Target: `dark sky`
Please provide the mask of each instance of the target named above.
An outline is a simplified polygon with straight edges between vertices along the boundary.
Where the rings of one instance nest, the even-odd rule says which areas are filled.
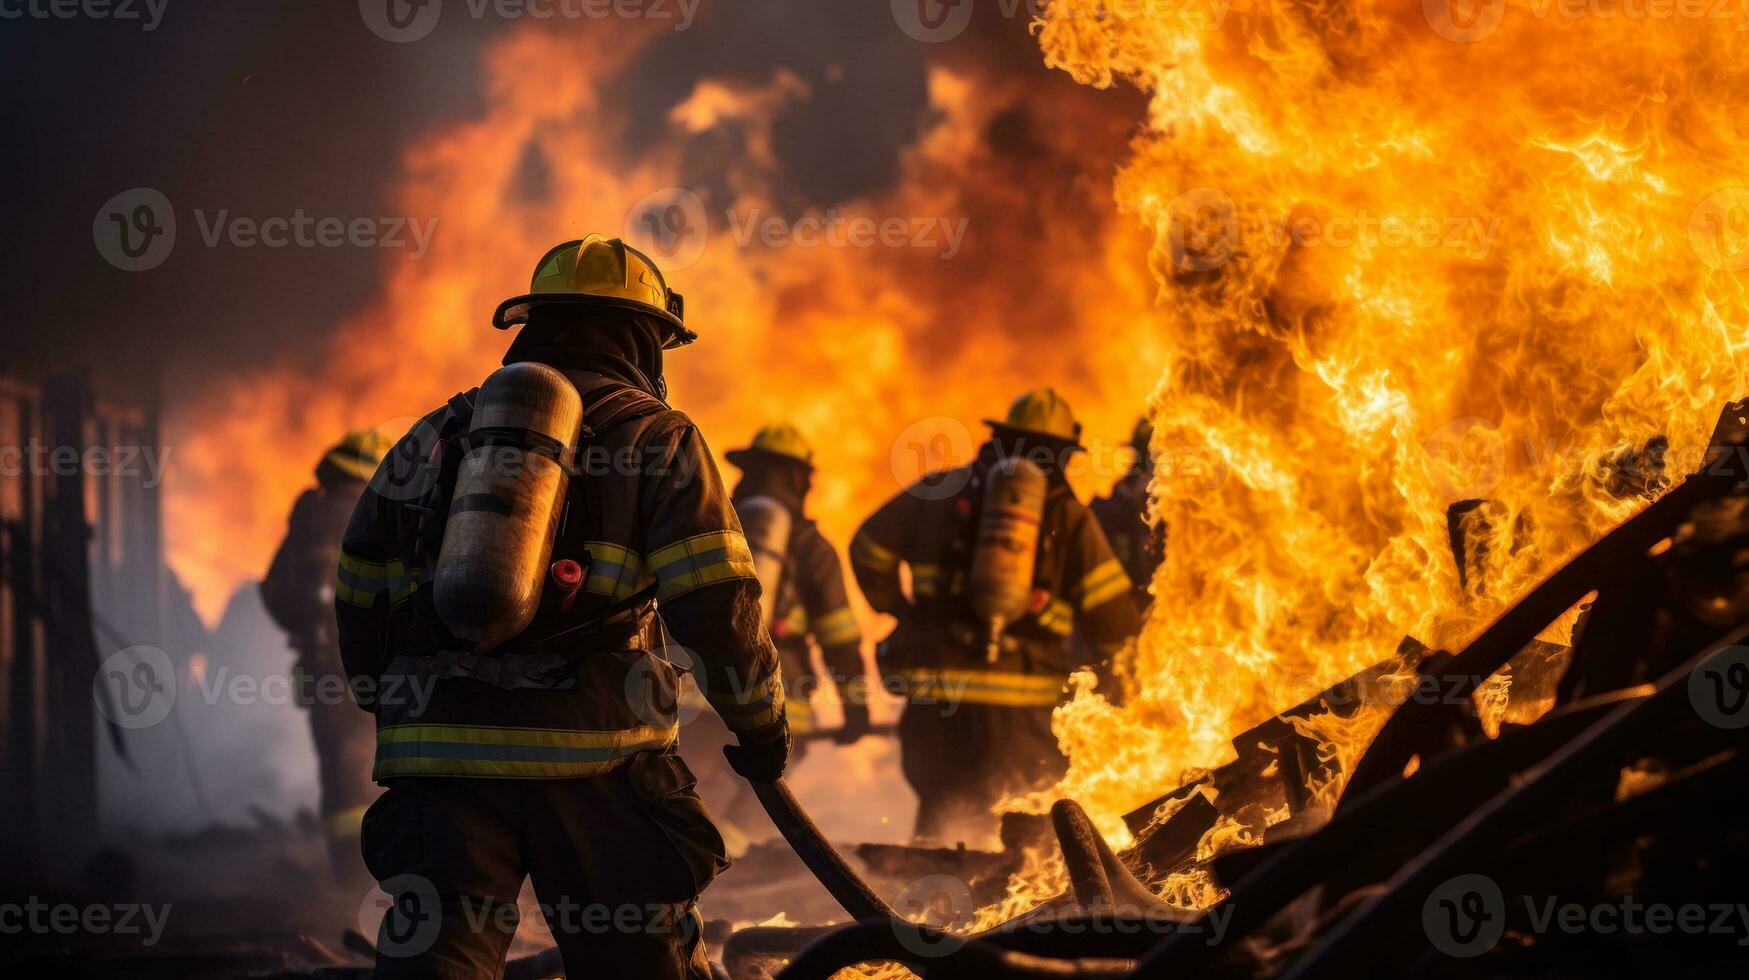
[[[238,215],[370,216],[391,213],[388,196],[401,174],[402,150],[415,136],[478,113],[478,52],[510,22],[469,16],[465,0],[453,0],[430,37],[410,44],[390,44],[368,31],[355,0],[158,0],[168,4],[155,31],[138,21],[0,19],[0,68],[8,94],[2,113],[10,147],[0,158],[8,200],[3,292],[11,336],[0,357],[27,371],[50,371],[91,359],[131,368],[165,364],[172,389],[214,372],[316,351],[312,340],[374,293],[378,268],[351,249],[180,248],[198,235],[189,211],[227,209]],[[924,45],[896,29],[887,3],[701,0],[690,30],[664,33],[641,53],[623,97],[653,126],[665,126],[664,113],[705,76],[764,83],[785,67],[813,84],[816,97],[782,119],[773,137],[798,206],[883,187],[895,177],[898,152],[923,120],[926,58],[989,55],[975,35],[947,45]],[[104,262],[93,242],[93,222],[112,195],[140,186],[163,190],[178,211],[178,249],[150,272],[125,273]],[[1020,25],[1007,21],[1002,47],[1037,66],[1037,53]],[[576,23],[578,30],[624,30],[609,19]],[[829,69],[838,81],[819,86]]]

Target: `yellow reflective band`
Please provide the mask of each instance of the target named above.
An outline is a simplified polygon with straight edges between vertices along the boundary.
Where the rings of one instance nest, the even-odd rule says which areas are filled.
[[[1060,702],[1068,680],[1067,676],[979,670],[916,670],[906,673],[908,701],[931,703],[948,702],[1013,707],[1054,707]]]
[[[327,837],[333,839],[346,839],[360,836],[363,817],[368,809],[368,805],[360,805],[331,814],[324,821],[324,830]]]
[[[728,726],[738,731],[758,730],[774,724],[779,718],[778,704],[784,700],[784,690],[780,675],[774,671],[744,691],[707,691],[706,698]]]
[[[876,542],[868,532],[864,531],[856,535],[851,544],[851,552],[852,562],[874,571],[889,571],[896,570],[900,560],[897,554]]]
[[[621,545],[603,541],[586,541],[584,547],[589,559],[584,587],[584,592],[618,599],[632,595],[645,580],[643,561],[638,554]]]
[[[800,734],[810,732],[815,729],[814,710],[808,702],[798,699],[789,699],[785,705],[785,715],[792,734]]]
[[[640,752],[661,750],[676,742],[678,727],[659,728],[651,726],[611,732],[459,725],[395,725],[378,729],[374,779],[416,775],[494,778],[579,778],[607,773]]]
[[[757,577],[748,543],[740,532],[729,530],[697,535],[658,550],[650,556],[648,564],[659,583],[658,599],[671,599],[706,585],[739,579],[753,579]]]
[[[384,562],[371,562],[348,554],[342,551],[336,581],[336,596],[343,602],[366,609],[374,607],[377,595],[388,593],[391,604],[397,604],[417,592],[422,570],[419,566],[407,564],[398,558]]]
[[[816,640],[823,647],[841,646],[860,642],[861,637],[860,630],[852,610],[848,607],[842,607],[815,619],[809,626]]]
[[[1130,592],[1131,584],[1120,563],[1113,559],[1108,559],[1084,576],[1080,584],[1081,599],[1080,608],[1085,612]]]
[[[942,590],[943,571],[939,566],[928,564],[912,564],[912,576],[913,590],[918,597],[933,597],[939,595]]]
[[[1067,602],[1059,599],[1051,599],[1037,615],[1037,621],[1040,626],[1056,634],[1066,636],[1071,632],[1073,626],[1074,610]]]

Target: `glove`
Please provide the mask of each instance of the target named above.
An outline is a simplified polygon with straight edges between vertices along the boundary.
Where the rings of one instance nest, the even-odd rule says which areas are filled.
[[[843,724],[834,735],[835,744],[850,745],[864,737],[870,730],[870,713],[867,704],[846,699],[842,705],[844,716]]]
[[[724,747],[723,752],[730,765],[737,774],[752,782],[771,783],[783,776],[790,755],[792,740],[787,721],[781,721],[777,736],[759,741],[750,741],[746,735],[738,735],[741,744]]]

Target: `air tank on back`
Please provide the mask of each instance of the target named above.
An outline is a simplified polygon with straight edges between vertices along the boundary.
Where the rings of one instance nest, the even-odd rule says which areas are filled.
[[[452,633],[473,643],[475,651],[487,651],[514,637],[529,625],[536,613],[568,489],[568,476],[558,460],[559,453],[576,449],[583,417],[582,400],[574,385],[559,370],[535,362],[518,362],[496,370],[479,388],[469,433],[469,449],[460,464],[433,583],[435,612]]]
[[[792,519],[789,510],[773,497],[760,495],[737,502],[736,509],[752,554],[755,571],[761,586],[761,614],[763,628],[772,629],[778,592],[785,566],[792,528]]]
[[[967,595],[975,615],[988,629],[987,659],[993,664],[1000,657],[1000,640],[1009,623],[1026,614],[1030,603],[1047,483],[1043,469],[1023,457],[1011,456],[998,460],[987,472],[982,512],[978,526],[967,585]]]

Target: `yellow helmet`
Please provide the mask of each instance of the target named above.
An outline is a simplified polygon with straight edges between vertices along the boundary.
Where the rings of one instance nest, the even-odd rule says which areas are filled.
[[[684,302],[681,294],[670,289],[659,269],[649,257],[620,240],[593,234],[555,246],[541,258],[532,277],[530,292],[504,301],[494,313],[493,325],[500,329],[527,322],[530,309],[545,304],[581,304],[612,307],[652,314],[662,319],[668,329],[663,346],[668,349],[693,342],[698,335],[683,324]]]
[[[731,463],[744,469],[750,463],[755,463],[761,458],[779,457],[802,464],[812,470],[813,451],[796,426],[785,423],[764,426],[756,432],[749,446],[725,453],[725,458]]]
[[[1075,419],[1068,403],[1052,388],[1048,387],[1027,392],[1014,401],[1003,421],[985,420],[999,434],[1005,433],[1038,437],[1080,448],[1081,425]]]
[[[370,481],[391,447],[391,443],[373,430],[361,430],[348,433],[323,456],[323,463],[359,480]]]

